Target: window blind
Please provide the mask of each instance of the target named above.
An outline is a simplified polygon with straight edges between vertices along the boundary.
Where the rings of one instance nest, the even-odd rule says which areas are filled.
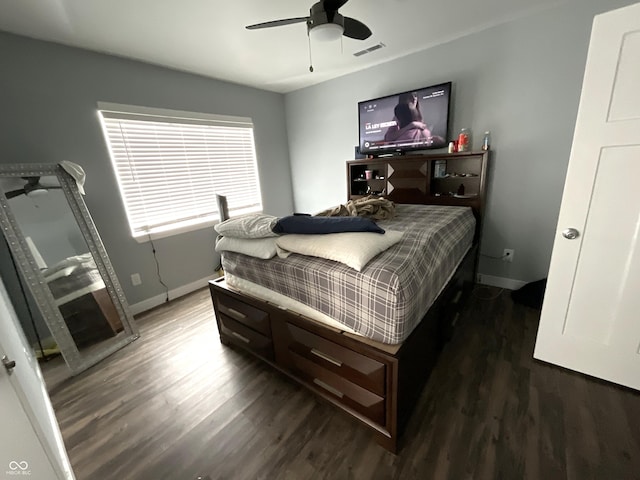
[[[226,195],[230,216],[262,211],[252,124],[250,119],[193,114],[190,118],[189,112],[171,112],[162,116],[149,109],[137,110],[118,108],[100,110],[104,130],[133,236],[138,237],[160,232],[186,228],[219,219],[215,194]]]

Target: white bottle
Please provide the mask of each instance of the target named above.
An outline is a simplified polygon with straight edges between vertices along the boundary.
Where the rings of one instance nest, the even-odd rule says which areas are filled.
[[[486,131],[484,134],[484,136],[482,144],[482,150],[484,151],[488,151],[490,148],[490,131]]]

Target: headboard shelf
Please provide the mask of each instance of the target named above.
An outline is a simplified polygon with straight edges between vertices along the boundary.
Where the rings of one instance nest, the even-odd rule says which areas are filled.
[[[470,206],[480,222],[485,206],[486,181],[489,151],[480,152],[442,153],[376,158],[369,158],[347,161],[347,200],[354,200],[370,194],[376,194],[398,203]]]

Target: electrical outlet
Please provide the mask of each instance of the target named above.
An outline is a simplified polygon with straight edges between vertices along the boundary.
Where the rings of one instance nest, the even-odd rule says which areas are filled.
[[[141,277],[139,273],[135,273],[131,275],[131,281],[133,286],[136,286],[141,285],[142,281],[141,282]]]
[[[502,260],[505,262],[506,262],[513,263],[514,251],[513,249],[504,249],[503,252]]]

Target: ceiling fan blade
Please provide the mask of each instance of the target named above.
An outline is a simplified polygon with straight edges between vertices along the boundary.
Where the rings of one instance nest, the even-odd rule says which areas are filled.
[[[346,4],[348,0],[323,0],[323,4],[325,11],[336,11],[340,8],[345,4]]]
[[[347,37],[359,40],[364,40],[373,35],[371,31],[366,25],[359,21],[349,17],[344,17],[344,31],[343,35]]]
[[[308,17],[297,17],[295,18],[284,19],[278,20],[265,22],[247,26],[244,28],[251,30],[281,26],[298,23],[307,22]]]
[[[10,191],[5,193],[6,198],[9,199],[22,195],[26,193],[24,189],[18,189],[20,190],[16,190]]]

